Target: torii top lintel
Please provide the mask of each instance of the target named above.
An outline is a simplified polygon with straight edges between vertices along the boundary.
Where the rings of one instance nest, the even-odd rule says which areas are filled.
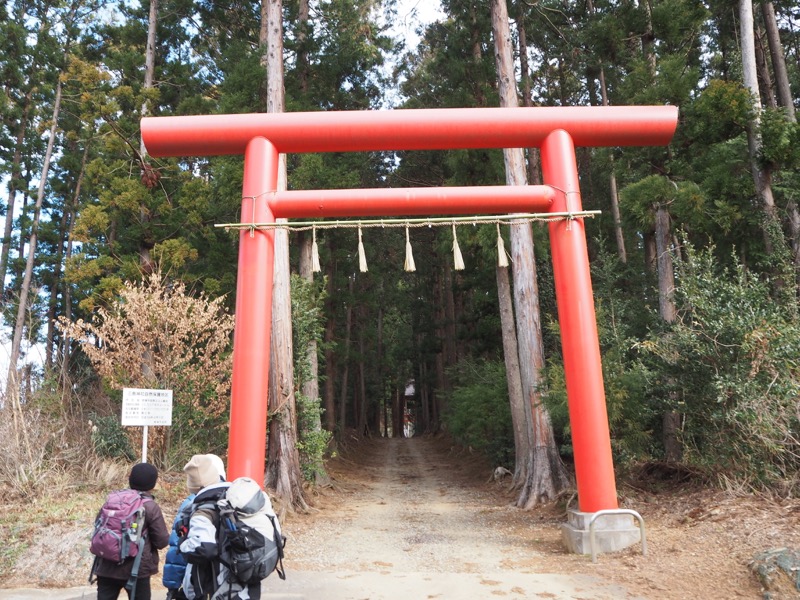
[[[282,153],[375,151],[384,150],[408,150],[539,147],[551,131],[564,130],[571,136],[575,145],[594,147],[667,145],[673,137],[677,125],[678,109],[671,106],[618,106],[614,107],[547,107],[412,109],[368,111],[337,111],[154,117],[143,118],[141,122],[142,140],[152,156],[201,156],[243,154],[249,141],[256,137],[266,138]]]

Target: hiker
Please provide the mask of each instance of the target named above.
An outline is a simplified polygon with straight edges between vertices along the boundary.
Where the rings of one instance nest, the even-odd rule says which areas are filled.
[[[240,477],[231,483],[215,483],[204,488],[194,497],[188,531],[179,548],[189,564],[184,575],[183,592],[189,600],[260,600],[262,581],[275,570],[281,579],[285,579],[282,561],[285,540],[268,496],[255,481],[247,477]],[[204,467],[203,462],[194,457],[186,467],[201,471]]]
[[[217,547],[217,533],[218,515],[214,504],[223,497],[230,484],[221,477],[212,455],[194,455],[183,469],[187,476],[187,486],[190,491],[195,490],[196,494],[192,501],[193,512],[186,532],[182,535],[179,550],[189,564],[185,570],[181,592],[190,600],[209,599],[218,586],[217,578],[220,570]]]
[[[154,499],[152,492],[156,485],[159,471],[150,463],[140,463],[133,466],[129,476],[129,486],[131,490],[136,490],[144,501],[143,506],[143,523],[139,533],[143,539],[140,555],[135,558],[129,557],[119,562],[96,556],[92,572],[97,578],[98,591],[96,600],[117,600],[122,589],[126,589],[129,600],[151,600],[150,577],[158,572],[159,550],[167,546],[169,536],[161,509]],[[132,577],[136,566],[139,571]]]
[[[225,481],[225,469],[223,461],[219,456],[212,454],[206,454],[216,472],[216,480],[204,470],[201,475],[200,463],[206,464],[204,460],[198,459],[187,473],[187,488],[190,494],[182,501],[175,518],[169,539],[169,548],[166,555],[163,571],[162,582],[167,591],[166,600],[186,600],[182,585],[187,566],[186,560],[178,547],[181,540],[179,533],[184,517],[190,511],[192,502],[199,491],[207,484]],[[192,460],[186,466],[192,465]]]

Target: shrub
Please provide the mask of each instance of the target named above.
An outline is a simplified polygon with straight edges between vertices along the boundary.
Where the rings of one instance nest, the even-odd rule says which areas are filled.
[[[461,362],[450,370],[451,380],[459,382],[448,396],[443,421],[446,428],[456,441],[481,453],[495,465],[514,468],[514,442],[504,363],[500,361],[475,360],[469,359]]]
[[[682,414],[684,419],[682,434],[687,460],[753,489],[784,490],[800,466],[797,399],[800,394],[800,325],[793,306],[786,307],[771,297],[769,281],[758,278],[735,260],[732,269],[720,269],[711,249],[696,252],[688,243],[685,247],[688,259],[677,264],[677,285],[675,295],[678,312],[677,322],[666,331],[651,337],[641,346],[659,360],[659,377],[654,380],[651,393],[661,398],[667,407]]]

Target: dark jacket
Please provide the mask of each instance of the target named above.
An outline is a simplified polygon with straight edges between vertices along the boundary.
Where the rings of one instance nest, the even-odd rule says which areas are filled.
[[[144,497],[151,499],[144,503],[145,511],[144,525],[143,529],[146,533],[146,540],[143,547],[138,576],[139,578],[150,577],[158,572],[159,559],[158,550],[165,548],[168,543],[169,535],[161,509],[149,493],[143,493]],[[135,559],[129,558],[119,564],[98,557],[94,573],[98,576],[122,580],[126,580],[130,577]]]
[[[169,538],[169,548],[166,555],[164,564],[162,582],[165,588],[170,589],[178,589],[181,587],[186,568],[187,562],[185,558],[180,552],[178,547],[180,540],[176,528],[181,520],[183,512],[192,504],[195,494],[190,494],[182,503],[175,518]]]

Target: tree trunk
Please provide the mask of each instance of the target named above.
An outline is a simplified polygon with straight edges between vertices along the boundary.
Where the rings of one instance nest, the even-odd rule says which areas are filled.
[[[339,426],[340,434],[343,436],[347,428],[347,404],[348,384],[349,368],[350,362],[349,358],[350,350],[353,307],[352,309],[353,297],[354,276],[350,276],[348,284],[349,290],[349,297],[347,302],[345,324],[344,354],[340,395],[340,402],[339,407],[340,413]]]
[[[399,386],[395,391],[392,404],[392,438],[399,438],[403,437],[402,424],[402,404],[401,400],[403,396],[403,389]]]
[[[772,79],[767,60],[764,44],[764,36],[760,29],[756,28],[754,35],[756,59],[757,75],[760,82],[759,86],[765,100],[766,106],[772,109],[777,108],[777,103],[773,89]]]
[[[274,232],[274,248],[273,319],[272,325],[270,393],[269,403],[271,419],[269,425],[266,483],[287,506],[304,510],[308,508],[304,495],[302,474],[296,443],[297,434],[293,360],[289,252],[288,230],[279,228]],[[267,113],[279,113],[284,111],[282,0],[262,0],[262,20],[266,17],[266,39],[259,40],[267,54],[263,57],[267,78]],[[277,190],[282,191],[286,189],[286,168],[285,155],[280,156]]]
[[[748,144],[752,175],[758,197],[762,204],[765,216],[764,231],[765,247],[768,253],[773,253],[774,243],[780,240],[773,240],[773,231],[777,232],[780,228],[772,226],[778,223],[776,208],[771,186],[771,172],[759,164],[759,157],[761,148],[760,125],[761,102],[757,76],[755,53],[754,24],[752,6],[752,0],[739,0],[740,35],[744,85],[750,91],[753,103],[753,116],[747,126]]]
[[[357,426],[358,436],[363,438],[367,433],[367,406],[365,362],[366,352],[364,337],[364,327],[359,327],[359,332],[358,336],[359,346],[358,379],[360,401],[358,405],[357,418]]]
[[[781,42],[773,2],[764,0],[761,5],[763,18],[765,25],[767,37],[780,105],[785,110],[788,117],[792,122],[796,122],[795,109],[789,81],[785,58]]]
[[[453,287],[453,270],[449,264],[445,264],[442,270],[443,276],[443,283],[442,287],[445,313],[444,314],[445,332],[444,339],[445,361],[446,367],[450,367],[456,364],[457,360],[456,341],[457,334],[456,325],[456,315],[455,300]]]
[[[524,107],[532,107],[532,88],[530,70],[527,51],[527,44],[524,13],[525,3],[519,2],[517,5],[517,27],[519,38],[519,49],[522,90],[522,102]],[[531,185],[541,185],[539,152],[539,148],[533,147],[527,149],[528,158],[526,162],[527,170],[527,178]]]
[[[319,390],[319,371],[318,348],[317,340],[313,337],[308,343],[306,350],[306,355],[309,367],[308,372],[308,380],[304,381],[302,387],[302,392],[314,413],[312,419],[311,427],[312,433],[317,434],[321,433],[322,429],[320,410],[321,400]],[[307,232],[303,232],[300,243],[299,275],[307,281],[313,282],[312,245],[312,238]],[[315,470],[315,484],[325,486],[330,485],[330,478],[325,469],[324,463],[320,461]],[[298,433],[302,435],[303,431]]]
[[[658,206],[655,210],[656,214],[655,223],[655,236],[657,256],[657,264],[659,299],[659,312],[662,319],[669,324],[675,323],[677,312],[674,300],[674,290],[675,286],[673,261],[670,246],[672,237],[671,233],[670,216],[665,206]],[[676,410],[665,411],[662,417],[662,436],[666,461],[679,462],[683,457],[683,448],[679,436],[681,417]]]
[[[781,41],[773,3],[765,0],[761,5],[775,81],[780,106],[784,109],[787,118],[791,123],[796,123],[796,114],[789,81],[785,57]],[[791,200],[787,204],[787,210],[791,240],[793,260],[796,276],[795,285],[800,289],[800,212],[795,202]]]
[[[377,373],[378,389],[380,390],[378,400],[380,404],[379,410],[383,412],[382,418],[379,420],[379,424],[377,430],[379,436],[381,434],[380,421],[383,420],[384,430],[384,436],[388,428],[385,419],[387,411],[387,401],[385,393],[386,387],[384,383],[383,370],[383,335],[384,313],[382,305],[378,310],[376,338],[377,346]]]
[[[146,45],[145,68],[143,90],[148,90],[154,87],[156,41],[158,15],[158,0],[150,0],[147,41]],[[145,228],[145,232],[141,241],[139,252],[140,267],[143,273],[149,273],[153,270],[151,251],[153,243],[146,229],[146,224],[150,222],[150,213],[146,205],[141,205],[140,210],[140,219]],[[140,142],[140,157],[142,161],[142,173],[147,172],[148,168],[146,160],[147,152],[142,138]],[[152,370],[149,365],[153,359],[149,352],[146,352],[144,368],[146,372]],[[142,118],[150,113],[147,99],[141,106]]]
[[[450,358],[448,337],[450,333],[447,325],[448,311],[446,307],[448,294],[449,280],[448,274],[450,266],[443,266],[438,268],[434,291],[435,319],[437,324],[435,335],[442,342],[440,350],[437,356],[437,388],[441,390],[446,394],[450,391],[450,382],[447,373],[447,369],[450,365]]]
[[[22,337],[31,285],[38,238],[38,229],[47,180],[57,132],[62,94],[62,84],[60,80],[57,85],[48,142],[43,160],[30,234],[28,242],[28,252],[12,338],[12,344],[9,356],[9,367],[6,390],[6,398],[14,402],[14,398],[18,398],[20,391],[18,386],[17,365],[19,360]]]
[[[8,267],[12,233],[13,229],[14,213],[18,183],[22,177],[21,171],[23,142],[27,128],[32,102],[32,89],[26,93],[22,118],[19,123],[10,173],[9,190],[4,227],[4,232],[0,254],[0,282],[4,282]],[[5,288],[4,284],[0,287]]]
[[[428,364],[421,360],[419,368],[420,378],[415,384],[419,392],[421,407],[420,415],[421,423],[421,433],[431,433],[432,409],[429,387],[427,383],[428,373]]]
[[[305,95],[308,91],[308,85],[310,74],[310,70],[307,45],[309,16],[310,11],[309,0],[299,0],[298,13],[298,26],[297,39],[298,43],[297,64],[297,69],[299,77],[299,87],[301,94]]]
[[[610,196],[616,243],[618,252],[618,257],[623,264],[627,263],[627,254],[621,220],[618,189],[615,173],[613,152],[609,151],[609,156],[611,167],[609,178]],[[601,98],[603,107],[609,105],[606,81],[604,68],[601,63],[599,67],[599,77]],[[595,11],[592,0],[588,1],[588,9],[592,15]]]
[[[515,488],[521,486],[527,478],[527,472],[528,462],[523,459],[526,455],[526,451],[531,445],[521,380],[518,349],[509,279],[508,268],[497,266],[496,272],[505,366],[514,437],[515,453],[515,467],[513,477],[513,484]]]
[[[147,40],[146,44],[145,67],[143,90],[151,90],[154,86],[156,43],[156,39],[158,16],[158,0],[150,0]],[[149,116],[150,112],[147,100],[144,100],[141,110],[141,117]],[[143,140],[140,143],[140,153],[143,158],[146,154],[146,150]]]
[[[325,333],[325,348],[324,352],[325,360],[324,403],[325,410],[324,415],[325,428],[332,433],[336,432],[335,392],[336,370],[334,347],[336,322],[334,317],[333,302],[333,284],[335,272],[334,267],[334,262],[330,260],[327,270],[327,283],[326,313],[328,317]],[[333,435],[330,440],[335,443]]]
[[[569,484],[566,471],[560,459],[553,434],[549,415],[541,400],[541,371],[544,366],[544,355],[539,307],[539,298],[532,230],[530,222],[512,224],[511,238],[514,293],[520,372],[527,423],[530,438],[523,460],[527,461],[527,475],[517,502],[518,507],[530,508],[542,501],[555,499]],[[516,84],[506,0],[491,0],[491,11],[501,107],[518,107]],[[520,149],[503,149],[507,185],[526,185],[523,155]]]

